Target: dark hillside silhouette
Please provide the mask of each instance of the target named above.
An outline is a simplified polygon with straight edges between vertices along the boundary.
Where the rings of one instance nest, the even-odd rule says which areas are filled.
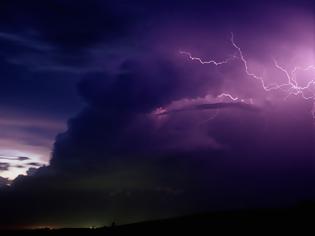
[[[27,230],[15,231],[3,231],[4,235],[40,235],[44,234],[51,235],[102,235],[163,235],[171,233],[177,235],[183,234],[194,235],[200,235],[205,233],[210,234],[219,235],[227,233],[232,235],[238,233],[245,233],[249,235],[270,234],[278,233],[282,235],[292,233],[304,234],[302,232],[314,233],[314,222],[315,204],[311,203],[303,203],[294,208],[245,210],[225,212],[210,213],[206,213],[175,218],[136,223],[132,224],[116,226],[115,223],[108,227],[86,229],[88,228],[50,229]]]

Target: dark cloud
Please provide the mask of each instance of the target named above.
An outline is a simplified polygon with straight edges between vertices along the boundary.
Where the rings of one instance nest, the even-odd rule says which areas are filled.
[[[175,87],[179,80],[178,75],[174,68],[170,66],[168,60],[164,60],[150,56],[152,55],[143,55],[144,57],[149,56],[149,62],[143,60],[143,59],[128,61],[121,65],[120,71],[114,75],[99,74],[91,75],[87,75],[79,85],[80,94],[89,102],[91,106],[95,106],[115,112],[116,111],[123,113],[140,112],[146,112],[151,110],[156,106],[165,104],[171,100],[175,91]],[[163,92],[164,96],[159,95]]]
[[[2,155],[1,154],[0,159],[9,160],[14,160],[21,161],[30,160],[30,159],[29,157],[19,156],[21,157],[11,156]]]
[[[29,162],[31,163],[27,163],[27,165],[36,167],[40,167],[43,165],[41,163],[33,162]]]
[[[51,49],[49,45],[46,45],[41,42],[37,41],[33,39],[24,38],[23,36],[2,32],[0,34],[0,38],[2,41],[6,41],[14,43],[23,47],[27,47],[33,49],[41,51],[48,51]]]
[[[15,165],[14,167],[21,169],[26,167],[23,165]]]
[[[9,170],[10,166],[10,164],[5,162],[0,162],[0,171],[5,171]]]
[[[21,156],[17,158],[19,161],[31,160],[30,159],[29,157]]]
[[[185,107],[187,108],[173,110],[160,113],[157,115],[164,115],[179,112],[191,111],[202,110],[206,110],[217,109],[232,108],[241,109],[247,111],[255,112],[260,111],[260,110],[261,109],[256,106],[249,104],[241,102],[232,102],[228,103],[221,103],[203,104],[197,105],[190,107]]]
[[[40,113],[45,116],[56,116],[65,120],[71,115],[78,110],[81,105],[75,90],[75,85],[80,79],[81,73],[91,70],[101,70],[98,66],[89,63],[100,59],[93,57],[90,52],[99,48],[98,44],[111,41],[122,35],[124,30],[125,13],[114,11],[115,6],[111,4],[106,4],[101,1],[93,1],[89,3],[70,1],[66,3],[62,1],[54,0],[43,3],[36,1],[23,2],[18,0],[12,1],[2,1],[0,9],[1,20],[0,27],[0,47],[1,75],[0,86],[1,100],[0,105],[4,110],[8,107],[13,110],[17,110],[26,114]],[[128,24],[132,23],[128,19]]]
[[[38,168],[37,168],[32,167],[28,169],[26,173],[28,175],[26,176],[31,176],[35,175],[38,170]]]
[[[65,2],[57,0],[48,1],[44,3],[41,3],[37,1],[30,1],[27,3],[18,0],[16,1],[4,1],[1,8],[4,14],[2,26],[5,27],[9,23],[11,23],[13,29],[22,29],[26,27],[40,31],[43,35],[45,39],[67,50],[71,48],[85,47],[98,40],[103,36],[111,36],[120,32],[121,20],[118,16],[111,12],[112,5],[105,4],[101,1],[93,1],[86,3],[79,1],[71,1]]]
[[[12,182],[6,178],[0,177],[0,188],[6,187]]]

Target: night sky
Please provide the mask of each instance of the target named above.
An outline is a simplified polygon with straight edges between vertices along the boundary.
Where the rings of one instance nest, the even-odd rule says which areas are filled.
[[[315,200],[315,44],[315,4],[310,1],[235,1],[167,0],[153,1],[109,0],[105,1],[61,0],[1,0],[0,6],[0,228],[65,227],[83,227],[108,225],[115,221],[119,224],[205,212],[262,207],[288,207],[304,201]]]

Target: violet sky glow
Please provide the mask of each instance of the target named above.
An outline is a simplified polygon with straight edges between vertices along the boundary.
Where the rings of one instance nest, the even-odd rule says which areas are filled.
[[[288,97],[293,96],[299,96],[305,100],[310,100],[314,101],[315,95],[314,91],[315,83],[314,79],[315,66],[311,64],[301,66],[301,65],[294,66],[292,70],[289,70],[279,64],[279,63],[276,59],[272,58],[273,64],[274,62],[274,67],[283,73],[283,77],[284,82],[278,82],[276,78],[273,82],[272,78],[280,76],[278,74],[274,75],[269,73],[270,69],[266,69],[264,66],[264,72],[268,74],[269,82],[267,83],[265,77],[256,74],[252,72],[248,65],[249,63],[245,57],[243,52],[241,48],[235,42],[234,35],[235,34],[231,33],[231,43],[237,52],[238,56],[234,55],[229,57],[222,61],[216,61],[212,59],[206,61],[201,58],[192,56],[191,52],[180,51],[180,54],[185,55],[192,61],[197,61],[202,64],[205,65],[211,64],[215,66],[222,66],[227,64],[233,60],[239,59],[243,65],[243,68],[247,76],[255,80],[261,84],[261,88],[267,92],[274,91],[274,90],[284,92],[286,95],[284,99],[288,99]],[[219,98],[227,98],[234,102],[239,101],[245,103],[245,99],[241,97],[235,96],[227,92],[223,92],[216,97]],[[248,99],[251,104],[255,101],[252,97]],[[314,111],[315,105],[313,105],[312,114],[314,118]],[[301,60],[304,62],[298,62],[304,64],[306,60]]]

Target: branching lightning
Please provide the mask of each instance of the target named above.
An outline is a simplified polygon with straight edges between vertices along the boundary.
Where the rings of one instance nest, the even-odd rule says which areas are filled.
[[[230,40],[233,47],[237,51],[237,56],[228,57],[228,58],[222,61],[218,61],[211,59],[206,61],[201,58],[193,56],[190,52],[180,51],[180,54],[186,55],[190,60],[198,62],[202,64],[211,64],[215,66],[221,66],[230,62],[236,59],[240,60],[244,68],[244,70],[247,76],[258,81],[261,85],[262,89],[267,92],[275,90],[279,90],[283,91],[287,94],[286,98],[293,95],[295,96],[299,96],[306,100],[313,100],[313,105],[312,114],[315,119],[315,80],[313,79],[307,82],[307,84],[303,86],[299,84],[297,76],[298,72],[315,71],[315,65],[309,65],[305,67],[298,66],[294,67],[292,71],[287,70],[283,66],[279,64],[277,60],[273,58],[273,63],[276,69],[283,73],[286,79],[283,83],[273,83],[267,84],[265,78],[254,73],[249,69],[248,62],[241,48],[235,41],[233,32],[231,36]],[[245,99],[234,96],[228,92],[224,92],[217,96],[219,98],[227,98],[232,101],[236,101],[245,102]],[[250,103],[252,103],[252,99],[250,99]]]

